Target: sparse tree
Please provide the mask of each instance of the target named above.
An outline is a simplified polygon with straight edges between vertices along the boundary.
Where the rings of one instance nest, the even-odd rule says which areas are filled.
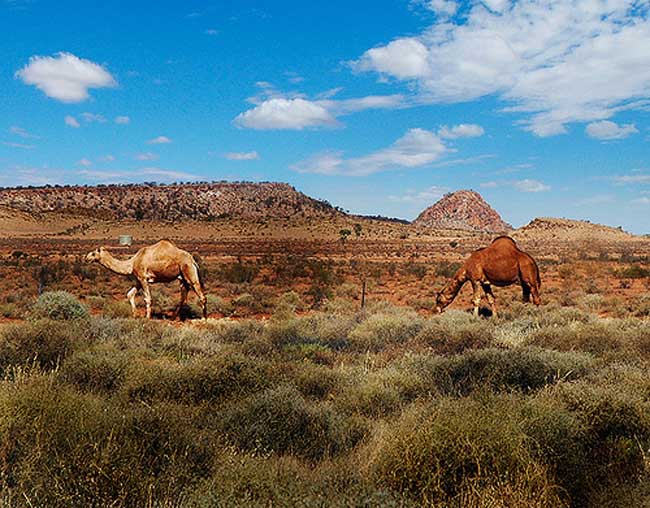
[[[341,243],[344,244],[349,236],[352,234],[352,231],[348,229],[342,229],[339,231],[340,239]]]
[[[362,225],[359,223],[355,223],[353,227],[355,233],[357,238],[359,238],[361,234],[362,230]]]

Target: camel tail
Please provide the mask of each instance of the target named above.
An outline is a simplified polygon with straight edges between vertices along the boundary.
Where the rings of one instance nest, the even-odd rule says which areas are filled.
[[[196,270],[197,276],[199,283],[202,288],[204,287],[202,272],[197,262],[195,260],[194,263],[193,263]]]

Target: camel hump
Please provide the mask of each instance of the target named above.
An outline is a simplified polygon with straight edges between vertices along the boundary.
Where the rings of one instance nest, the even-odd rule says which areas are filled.
[[[503,235],[499,236],[493,240],[492,244],[499,242],[499,243],[507,241],[511,242],[512,244],[516,246],[516,242],[515,241],[512,237],[506,235]]]

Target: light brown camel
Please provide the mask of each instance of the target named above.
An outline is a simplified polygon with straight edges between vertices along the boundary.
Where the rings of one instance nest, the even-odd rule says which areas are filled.
[[[127,296],[131,304],[134,317],[136,316],[136,304],[135,300],[138,290],[142,290],[146,306],[146,317],[151,318],[152,299],[151,295],[150,284],[162,282],[166,283],[177,279],[180,281],[181,297],[175,316],[178,317],[182,308],[186,301],[189,290],[193,290],[199,298],[202,308],[204,320],[207,316],[207,309],[206,300],[200,279],[198,266],[192,255],[186,251],[179,248],[169,241],[163,239],[156,244],[141,248],[134,256],[127,260],[120,260],[112,256],[103,246],[85,255],[85,262],[97,262],[113,272],[118,274],[127,276],[135,280],[135,286],[128,291]]]
[[[461,268],[457,271],[452,280],[437,296],[435,309],[439,313],[452,302],[466,281],[470,281],[473,289],[473,296],[474,314],[478,315],[482,289],[485,294],[495,317],[497,313],[491,285],[503,287],[520,282],[523,292],[523,302],[529,302],[532,295],[532,300],[535,305],[541,305],[539,291],[541,284],[538,266],[532,257],[518,248],[514,240],[507,236],[502,236],[495,239],[488,247],[477,250],[467,259]]]

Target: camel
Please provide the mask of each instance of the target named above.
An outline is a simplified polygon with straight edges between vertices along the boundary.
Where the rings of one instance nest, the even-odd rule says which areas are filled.
[[[499,236],[488,247],[477,250],[470,256],[456,273],[450,283],[436,296],[436,312],[440,312],[454,300],[464,283],[470,280],[473,290],[474,315],[478,315],[481,298],[481,289],[485,293],[493,315],[497,317],[497,312],[494,297],[492,290],[492,285],[502,287],[520,283],[523,291],[523,302],[529,302],[532,295],[532,300],[535,305],[540,305],[541,301],[539,294],[541,283],[538,266],[532,257],[518,248],[514,240],[507,236]]]
[[[128,260],[120,260],[112,256],[106,248],[100,247],[88,253],[85,257],[85,262],[97,262],[111,271],[118,274],[127,276],[135,280],[135,285],[126,293],[132,307],[133,317],[137,317],[137,312],[135,299],[138,291],[142,290],[146,306],[146,318],[151,319],[152,301],[150,284],[157,283],[166,283],[177,279],[180,281],[181,299],[174,317],[178,317],[182,308],[186,301],[189,290],[193,290],[199,298],[203,313],[203,319],[207,318],[207,309],[206,300],[200,279],[198,266],[192,255],[186,251],[178,248],[171,242],[163,239],[156,244],[142,248]]]

